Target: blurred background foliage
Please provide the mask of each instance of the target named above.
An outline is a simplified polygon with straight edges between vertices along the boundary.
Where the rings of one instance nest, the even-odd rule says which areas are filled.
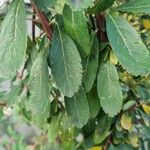
[[[57,106],[56,101],[53,101],[53,108],[52,110],[56,115],[49,120],[50,125],[45,125],[42,129],[34,125],[30,121],[31,117],[21,105],[15,105],[11,108],[6,106],[2,103],[0,103],[0,150],[83,150],[81,149],[98,150],[106,149],[113,150],[150,150],[150,76],[146,77],[136,77],[129,74],[119,65],[116,57],[112,55],[110,59],[113,63],[117,65],[118,70],[122,89],[124,97],[124,102],[122,110],[120,114],[112,121],[110,118],[103,114],[104,112],[99,112],[97,119],[91,119],[88,123],[84,128],[79,130],[72,125],[64,110],[59,115],[57,112],[59,108],[55,107]],[[122,13],[122,16],[128,20],[134,28],[138,31],[149,50],[150,50],[150,15],[132,14]],[[11,84],[10,85],[11,90],[10,91],[9,96],[12,100],[17,98],[22,100],[24,97],[23,95],[19,96],[20,92],[16,87],[11,88]],[[0,17],[0,24],[4,17],[7,10],[7,4],[5,8],[1,6]],[[124,2],[123,0],[117,0],[115,5],[120,4]],[[0,97],[3,97],[5,90],[1,90]],[[3,84],[1,84],[1,89],[3,89]],[[93,145],[99,145],[94,147]],[[11,92],[13,90],[13,95]]]

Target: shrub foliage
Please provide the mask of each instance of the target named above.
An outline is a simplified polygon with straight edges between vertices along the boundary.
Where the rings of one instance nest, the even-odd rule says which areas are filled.
[[[20,108],[18,111],[30,121],[35,123],[44,130],[48,138],[49,144],[55,149],[73,150],[78,149],[87,149],[93,146],[93,149],[116,150],[124,149],[126,150],[150,148],[150,130],[149,126],[150,116],[150,108],[149,104],[150,96],[150,84],[148,75],[150,74],[150,54],[145,41],[142,41],[139,31],[129,21],[125,15],[131,14],[137,17],[150,14],[150,0],[131,0],[127,1],[111,0],[98,0],[94,2],[91,0],[31,0],[31,6],[33,11],[27,11],[23,0],[13,0],[9,7],[1,26],[0,41],[0,77],[4,80],[11,79],[11,91],[8,93],[3,93],[1,97],[1,103],[5,106],[13,106],[17,104]],[[28,14],[32,15],[32,36],[28,34],[26,22],[28,19]],[[41,32],[37,37],[35,33],[35,28],[39,28]],[[146,32],[147,34],[150,28],[147,24]]]

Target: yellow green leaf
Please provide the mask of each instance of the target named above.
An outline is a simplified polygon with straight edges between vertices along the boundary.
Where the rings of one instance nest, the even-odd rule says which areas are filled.
[[[144,19],[143,18],[142,23],[145,29],[150,29],[150,19]]]
[[[145,112],[146,113],[150,115],[150,106],[146,104],[142,104],[142,107]]]
[[[89,149],[90,150],[102,150],[102,147],[100,146],[95,146]]]
[[[132,121],[131,117],[124,114],[123,114],[121,118],[121,125],[124,129],[129,130],[131,130],[132,126]]]
[[[113,63],[115,65],[119,64],[118,63],[118,59],[116,55],[111,51],[110,54],[110,59],[111,63]]]
[[[131,143],[133,147],[138,147],[138,136],[137,135],[132,133],[131,135],[130,133],[129,140],[130,138],[130,143]]]

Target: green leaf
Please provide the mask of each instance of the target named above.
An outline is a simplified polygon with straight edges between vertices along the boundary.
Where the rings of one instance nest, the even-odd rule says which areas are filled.
[[[31,47],[30,50],[30,54],[29,52],[28,57],[29,57],[26,64],[27,67],[26,68],[29,73],[31,70],[31,68],[38,54],[38,48],[37,50],[36,45],[33,45],[32,49]]]
[[[111,117],[115,116],[116,115],[120,112],[122,105],[123,98],[121,88],[119,84],[119,80],[118,76],[117,71],[114,65],[108,61],[102,63],[99,70],[98,77],[97,85],[98,95],[100,99],[101,106],[106,113]]]
[[[68,4],[70,4],[74,11],[84,10],[82,9],[87,8],[90,6],[92,2],[92,0],[68,0]]]
[[[51,122],[49,126],[48,131],[49,142],[52,142],[50,143],[55,142],[56,139],[59,134],[60,130],[60,125],[62,118],[62,114],[60,113],[59,115],[55,116],[52,117]]]
[[[94,39],[92,43],[92,51],[90,55],[86,60],[85,70],[83,76],[83,81],[84,87],[86,92],[89,92],[93,85],[95,80],[98,69],[98,64],[99,52],[99,48],[98,41],[95,35],[94,38]]]
[[[72,97],[79,89],[80,84],[81,86],[82,76],[82,70],[81,59],[78,51],[75,44],[74,43],[70,37],[63,31],[62,32],[58,26],[55,29],[53,36],[51,49],[50,54],[50,62],[52,71],[56,84],[61,91],[62,91],[65,96]]]
[[[110,145],[108,150],[117,150],[117,148],[113,145],[112,144]]]
[[[150,60],[149,62],[150,57],[149,52],[144,44],[143,44],[141,39],[137,32],[134,30],[132,26],[130,26],[128,22],[121,17],[120,16],[112,15],[108,15],[106,19],[107,23],[106,28],[107,26],[107,31],[108,37],[114,52],[118,58],[123,67],[130,73],[137,76],[138,75],[145,75],[149,74],[150,70]]]
[[[125,144],[118,144],[120,145],[116,146],[117,150],[134,150],[134,149],[131,145]]]
[[[45,52],[43,49],[38,55],[33,64],[31,70],[30,78],[29,82],[30,94],[31,95],[29,100],[26,103],[26,108],[31,111],[33,115],[33,119],[36,121],[40,121],[39,123],[46,121],[47,117],[48,117],[50,105],[49,94],[49,78],[48,67]]]
[[[150,12],[150,1],[148,0],[130,0],[130,1],[118,7],[117,10],[121,11],[130,12],[134,12],[132,13],[139,12],[149,14]]]
[[[150,128],[146,126],[142,126],[141,128],[140,126],[139,133],[141,138],[146,139],[150,139]]]
[[[65,5],[63,12],[63,15],[64,27],[66,31],[73,39],[78,46],[79,49],[84,56],[86,56],[90,54],[90,37],[88,31],[88,27],[86,21],[85,15],[84,15],[83,11],[81,11],[73,12],[73,11],[70,7],[69,5]]]
[[[86,95],[84,90],[82,88],[71,98],[69,98],[65,97],[65,103],[68,115],[70,116],[72,121],[76,127],[81,128],[86,124],[89,118],[89,113],[90,115],[89,108],[89,107]]]
[[[36,6],[42,10],[42,11],[47,12],[48,11],[50,7],[54,7],[56,4],[57,0],[41,0],[43,1],[39,0],[33,0]]]
[[[2,24],[2,26],[0,36],[0,63],[0,78],[10,78],[14,77],[17,71],[25,59],[25,52],[27,44],[27,36],[26,21],[26,17],[24,4],[23,0],[14,0],[11,5],[5,18]]]
[[[116,0],[97,0],[94,6],[88,10],[88,13],[93,13],[94,14],[104,11],[110,7],[114,2]]]
[[[105,141],[105,139],[109,134],[109,130],[111,125],[112,119],[101,110],[99,113],[98,117],[97,118],[97,125],[94,135],[94,140],[95,144],[100,144],[104,139]]]
[[[67,3],[67,0],[57,0],[57,2],[55,6],[55,9],[58,14],[62,14],[63,12],[64,5]]]
[[[132,100],[131,100],[127,102],[126,102],[123,107],[124,112],[125,111],[132,107],[132,106],[136,105],[136,101]]]
[[[95,118],[97,115],[100,109],[100,101],[97,94],[97,90],[94,88],[88,93],[87,94],[87,98],[89,105],[90,114],[90,118]]]

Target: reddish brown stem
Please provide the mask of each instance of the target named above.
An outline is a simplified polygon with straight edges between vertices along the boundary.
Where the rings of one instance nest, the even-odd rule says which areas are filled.
[[[98,31],[98,37],[101,43],[102,42],[107,42],[108,40],[106,30],[105,16],[104,13],[100,13],[96,15],[96,20]]]
[[[36,13],[39,18],[41,25],[42,23],[43,29],[43,30],[47,36],[50,41],[52,38],[52,30],[49,24],[49,22],[44,13],[45,12],[43,12],[37,8],[37,6],[31,1],[33,8],[34,9]]]
[[[33,20],[37,19],[36,18],[35,10],[33,9],[32,24],[32,39],[34,43],[35,41],[35,22]]]

